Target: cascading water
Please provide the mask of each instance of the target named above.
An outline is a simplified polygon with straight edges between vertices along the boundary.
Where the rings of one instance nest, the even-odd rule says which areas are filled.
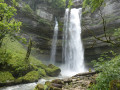
[[[68,9],[66,9],[64,20],[64,24],[63,39],[63,46],[62,53],[63,63],[64,63],[62,67],[62,74],[66,75],[70,74],[72,75],[73,73],[73,75],[78,73],[83,72],[85,71],[84,62],[84,52],[81,39],[81,21],[80,23],[81,19],[82,9],[80,8],[78,9],[74,8],[70,10]]]
[[[55,62],[56,49],[57,40],[58,32],[58,22],[56,18],[55,20],[55,22],[54,33],[52,42],[51,53],[50,61],[53,65]]]

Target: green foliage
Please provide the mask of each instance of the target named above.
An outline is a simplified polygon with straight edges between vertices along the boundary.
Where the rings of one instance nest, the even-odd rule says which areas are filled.
[[[83,3],[83,8],[88,7],[90,7],[91,11],[93,12],[98,8],[101,6],[102,6],[102,5],[104,1],[105,0],[84,0]]]
[[[9,80],[10,81],[14,81],[15,78],[13,77],[11,73],[7,71],[8,72],[1,72],[0,70],[0,83],[4,83],[8,81]]]
[[[5,62],[6,64],[6,70],[10,70],[15,77],[23,76],[30,71],[35,70],[38,72],[40,77],[46,76],[46,73],[50,72],[47,75],[51,75],[55,73],[56,75],[56,71],[58,74],[57,70],[58,72],[59,68],[55,66],[52,66],[52,65],[48,67],[48,66],[43,64],[40,60],[38,60],[32,56],[30,56],[29,61],[30,59],[30,64],[31,68],[29,70],[29,68],[25,61],[24,60],[26,52],[26,51],[23,47],[18,41],[14,39],[13,43],[9,37],[5,37],[3,41],[5,44],[0,50],[0,56],[4,57],[0,59],[4,59],[0,62],[3,63]],[[5,55],[4,54],[3,56],[4,52],[6,52]]]
[[[0,4],[2,2],[3,4],[4,0],[0,0]]]
[[[12,0],[12,3],[14,7],[17,6],[18,6],[18,4],[16,0]]]
[[[120,80],[114,80],[110,82],[110,90],[120,90]]]
[[[66,7],[70,8],[71,8],[71,7],[73,4],[73,0],[69,0],[68,6]]]
[[[6,37],[6,35],[8,35],[12,36],[16,33],[19,32],[20,28],[20,27],[22,24],[22,23],[18,21],[11,17],[15,16],[13,15],[16,14],[16,9],[14,7],[10,6],[9,6],[5,3],[2,1],[2,3],[0,3],[0,44],[1,44],[4,37]]]
[[[27,13],[33,13],[33,11],[29,5],[24,3],[23,2],[22,11],[23,11]]]
[[[61,8],[64,8],[65,6],[65,0],[52,0],[53,1],[49,3],[51,4],[53,8],[59,8],[57,9]],[[47,0],[49,1],[51,0],[49,0]]]
[[[115,58],[112,58],[112,59],[111,58],[104,54],[105,56],[100,57],[99,60],[101,62],[96,62],[95,65],[96,69],[95,67],[96,71],[100,71],[100,72],[97,78],[96,79],[96,84],[95,84],[92,86],[91,86],[90,90],[109,90],[110,86],[109,86],[111,81],[116,80],[120,80],[120,67],[119,69],[120,65],[120,54],[119,56],[115,56],[117,55],[112,51],[111,52]],[[106,61],[103,60],[107,60],[105,59],[110,59],[112,60]],[[104,57],[106,58],[103,58]]]
[[[120,28],[116,28],[118,29],[114,29],[114,31],[113,36],[118,37],[120,36]]]
[[[7,51],[0,48],[0,68],[2,68],[3,69],[5,65],[6,68],[7,64],[8,60],[10,60],[12,57],[10,53],[6,52]]]

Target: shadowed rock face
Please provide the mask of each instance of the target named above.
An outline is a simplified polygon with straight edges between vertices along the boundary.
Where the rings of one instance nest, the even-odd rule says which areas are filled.
[[[83,42],[85,50],[85,59],[88,61],[90,61],[99,57],[102,53],[111,49],[111,47],[109,47],[109,44],[104,43],[100,41],[97,41],[93,48],[90,48],[94,42],[95,40],[89,32],[88,30],[90,30],[94,32],[96,36],[99,36],[103,34],[104,33],[103,28],[103,24],[102,19],[100,15],[100,11],[98,10],[97,10],[93,13],[89,13],[89,12],[85,14],[83,14],[82,21],[82,27],[83,25],[82,30],[83,30],[82,34]],[[120,1],[118,0],[114,1],[116,0],[105,0],[106,4],[106,6],[105,7],[101,7],[101,11],[102,15],[104,18],[106,22],[106,31],[111,31],[116,28],[119,28],[120,26]],[[89,28],[88,29],[87,31],[85,27]],[[117,47],[113,49],[114,50],[116,50]],[[105,39],[104,37],[103,39]]]
[[[92,37],[93,35],[87,31],[83,25],[85,25],[88,29],[93,31],[97,37],[98,36],[99,36],[104,34],[102,20],[100,14],[99,16],[100,11],[98,10],[97,9],[94,13],[88,12],[87,13],[82,15],[82,36],[83,44],[85,51],[85,62],[90,62],[92,60],[97,59],[100,55],[101,54],[106,51],[110,50],[111,48],[109,45],[110,44],[104,43],[102,42],[98,40],[97,42],[96,40],[96,43],[93,48],[91,48],[93,43],[94,43],[95,39]],[[101,7],[102,16],[104,17],[107,23],[106,24],[106,29],[107,31],[111,31],[116,28],[119,28],[120,26],[120,1],[118,0],[114,1],[116,0],[105,0],[106,4],[106,6],[105,7]],[[57,52],[58,52],[56,56],[60,58],[57,59],[58,62],[60,62],[62,58],[59,57],[63,56],[61,54],[62,46],[61,42],[57,42],[59,43],[57,48]],[[81,4],[82,0],[78,1],[73,3],[75,4],[71,7],[75,8],[73,7],[80,8],[81,6]],[[117,47],[113,48],[112,49],[113,50],[117,50]],[[85,10],[83,8],[83,12],[86,10],[90,11],[86,8]],[[59,41],[61,41],[62,38],[59,37]],[[113,38],[112,38],[110,39],[115,39]],[[103,39],[105,39],[104,37]],[[62,34],[61,35],[62,37]]]
[[[48,51],[44,53],[46,53],[49,55],[53,33],[54,25],[54,18],[55,16],[58,17],[60,23],[61,22],[63,25],[64,10],[58,12],[57,10],[51,8],[51,6],[44,2],[38,2],[38,0],[22,0],[25,2],[30,5],[33,10],[35,13],[34,15],[23,13],[18,7],[18,13],[16,17],[19,20],[23,22],[22,32],[22,36],[26,37],[28,40],[29,36],[32,36],[33,40],[34,41],[36,42],[35,47],[39,47],[38,48],[43,50],[47,50]],[[120,1],[118,0],[105,0],[106,2],[106,6],[101,8],[102,13],[105,18],[106,22],[107,20],[107,26],[106,24],[107,30],[112,30],[112,29],[120,27]],[[94,41],[91,34],[83,27],[82,28],[83,32],[82,33],[82,37],[85,50],[85,59],[86,61],[90,61],[97,58],[102,52],[109,50],[108,44],[102,43],[104,42],[97,41],[96,45],[92,48],[90,48]],[[93,13],[90,13],[88,12],[82,16],[82,26],[85,25],[89,30],[93,30],[97,36],[102,35],[103,33],[103,28],[101,16],[99,16],[99,10],[97,10]],[[59,40],[58,43],[57,52],[56,57],[57,55],[57,61],[60,62],[61,60],[62,43],[61,42],[62,38],[62,34],[61,31],[59,31],[58,36]],[[74,3],[73,7],[77,7],[78,8],[82,6],[81,4],[82,0],[75,2]],[[42,18],[43,22],[39,22],[39,18],[41,20]],[[47,22],[48,23],[44,23],[44,21]],[[6,1],[9,3],[9,1],[7,0]],[[62,24],[61,27],[63,26]],[[86,8],[85,10],[87,10]],[[84,10],[83,11],[84,13]]]

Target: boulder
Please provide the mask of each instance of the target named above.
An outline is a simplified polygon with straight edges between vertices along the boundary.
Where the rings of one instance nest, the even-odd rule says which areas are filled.
[[[48,75],[54,77],[54,76],[58,76],[59,75],[61,71],[60,68],[59,68],[54,65],[50,64],[49,66],[48,64],[48,68],[45,68],[45,70],[47,74]]]
[[[34,90],[44,90],[44,85],[40,84],[38,84],[35,88]]]
[[[60,84],[64,84],[62,80],[60,79],[54,79],[56,80],[52,80],[51,83]]]
[[[58,84],[47,81],[46,83],[45,81],[45,86],[46,86],[48,90],[62,90],[62,85],[60,84]]]

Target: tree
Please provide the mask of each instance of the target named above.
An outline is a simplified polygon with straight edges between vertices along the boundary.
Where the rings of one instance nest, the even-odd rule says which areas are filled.
[[[27,51],[25,59],[25,61],[28,65],[30,69],[30,63],[29,58],[30,56],[33,43],[31,39],[30,38]]]
[[[95,44],[97,40],[100,41],[104,42],[105,43],[109,43],[111,45],[116,46],[120,46],[119,42],[120,44],[120,39],[118,39],[117,38],[119,37],[118,34],[120,33],[119,29],[115,29],[115,31],[113,28],[112,32],[113,30],[112,36],[110,32],[109,34],[106,28],[107,24],[107,19],[106,21],[105,16],[102,12],[102,8],[100,7],[104,7],[106,3],[105,2],[104,0],[84,0],[83,4],[83,8],[89,7],[89,11],[92,13],[96,10],[100,11],[98,13],[101,18],[102,22],[102,25],[103,29],[102,29],[104,33],[103,32],[103,36],[96,36],[94,31],[90,30],[84,25],[83,25],[88,32],[95,38],[95,40],[93,44],[92,46],[92,48],[94,44],[95,46]],[[116,39],[118,40],[113,40],[111,39],[112,37],[116,38]]]
[[[91,11],[93,12],[102,5],[103,5],[104,0],[84,0],[83,3],[83,8],[88,7],[90,7]]]
[[[7,36],[7,35],[12,36],[16,33],[19,32],[20,28],[20,26],[23,24],[21,22],[14,19],[13,17],[16,13],[17,10],[15,9],[14,5],[12,6],[8,6],[5,2],[4,4],[4,0],[0,0],[0,47],[1,47],[3,39]]]

